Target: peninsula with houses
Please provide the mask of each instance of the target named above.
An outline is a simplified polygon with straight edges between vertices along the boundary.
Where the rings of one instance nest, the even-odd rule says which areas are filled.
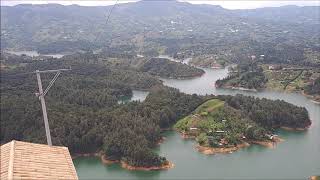
[[[305,108],[298,107],[280,100],[272,100],[262,99],[239,95],[235,96],[218,96],[205,102],[194,110],[194,112],[180,120],[174,126],[176,130],[180,132],[183,138],[191,138],[196,140],[198,144],[197,149],[200,152],[205,154],[226,153],[230,153],[251,144],[257,144],[271,148],[283,140],[276,134],[276,130],[280,129],[307,130],[311,123]]]

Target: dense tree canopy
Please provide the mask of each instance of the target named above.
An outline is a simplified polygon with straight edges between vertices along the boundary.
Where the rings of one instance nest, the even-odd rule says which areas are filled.
[[[270,100],[244,96],[242,95],[237,95],[235,96],[217,96],[207,101],[198,107],[189,115],[183,118],[176,123],[174,127],[184,135],[191,137],[195,137],[198,142],[201,146],[218,147],[218,148],[229,147],[233,147],[244,142],[249,142],[253,140],[264,141],[270,141],[270,137],[279,127],[300,128],[307,128],[311,123],[305,108],[298,107],[280,100]]]
[[[318,78],[313,82],[305,87],[304,89],[305,93],[312,95],[320,95],[320,77]]]
[[[36,70],[64,68],[72,65],[72,71],[66,72],[59,78],[46,96],[49,120],[53,144],[67,146],[72,153],[83,153],[101,150],[111,159],[123,160],[134,166],[150,166],[159,165],[165,162],[165,158],[157,156],[151,149],[159,141],[161,128],[168,128],[178,119],[189,113],[204,101],[204,97],[184,94],[175,89],[164,87],[159,80],[148,74],[119,66],[110,66],[95,62],[93,57],[89,62],[84,57],[79,59],[68,57],[58,60],[33,61],[23,66],[18,66],[14,69],[4,70],[1,76],[1,131],[0,136],[2,144],[13,139],[45,143],[45,137],[40,103],[34,94],[37,90],[35,74],[24,74]],[[126,104],[118,104],[117,100],[123,96],[128,96],[132,95],[132,89],[148,89],[150,93],[144,102],[133,102]],[[53,74],[42,74],[43,83],[45,87],[52,78]]]
[[[256,62],[250,62],[244,61],[246,62],[242,62],[238,65],[237,66],[236,70],[231,71],[231,72],[228,77],[216,81],[216,86],[219,87],[238,87],[250,89],[259,89],[264,88],[266,83],[268,80],[263,72],[263,70],[261,67],[260,68]]]
[[[188,95],[180,92],[176,89],[163,86],[160,80],[146,72],[142,72],[131,63],[127,64],[120,61],[115,63],[107,59],[102,59],[98,56],[91,53],[82,56],[78,54],[65,57],[61,59],[50,58],[45,60],[29,60],[25,57],[12,56],[1,59],[2,63],[8,67],[1,72],[1,124],[0,139],[2,144],[13,139],[45,143],[45,134],[40,103],[34,93],[38,91],[35,74],[29,72],[36,70],[54,69],[72,67],[72,71],[64,72],[59,78],[46,96],[47,108],[53,144],[67,146],[72,153],[83,153],[101,151],[110,159],[117,160],[122,160],[134,166],[156,166],[165,163],[166,159],[157,155],[151,150],[161,138],[161,129],[171,127],[178,120],[188,115],[204,102],[213,96]],[[307,112],[304,108],[297,107],[283,101],[274,101],[241,96],[219,96],[218,98],[226,102],[229,106],[246,114],[257,124],[265,128],[270,128],[282,126],[297,127],[304,127],[310,124]],[[146,89],[150,91],[144,102],[133,102],[122,104],[117,103],[121,97],[132,95],[132,89]],[[42,74],[44,88],[49,82],[54,74]],[[236,142],[231,135],[228,140]],[[215,115],[219,117],[227,113],[222,113]],[[253,136],[260,133],[253,131]],[[234,125],[242,121],[234,121]],[[10,58],[16,59],[11,63]]]
[[[170,60],[163,58],[153,58],[151,59],[145,63],[143,65],[140,69],[145,72],[149,72],[151,74],[163,77],[172,78],[188,78],[192,77],[201,76],[205,72],[201,69],[200,69],[180,63],[170,61]]]
[[[222,98],[233,108],[241,110],[243,114],[247,115],[251,119],[263,127],[268,128],[278,128],[282,126],[296,128],[303,128],[308,127],[311,123],[306,108],[302,107],[298,107],[282,100],[271,100],[264,98],[261,99],[253,97],[240,95],[234,96],[226,96]]]

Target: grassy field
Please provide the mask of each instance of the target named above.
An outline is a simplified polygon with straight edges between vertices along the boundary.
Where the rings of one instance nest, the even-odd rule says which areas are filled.
[[[241,139],[246,129],[251,123],[242,119],[240,114],[238,112],[227,106],[225,106],[225,102],[218,99],[212,99],[207,101],[198,107],[193,113],[186,117],[180,120],[176,123],[175,128],[180,132],[188,137],[195,137],[197,142],[202,146],[211,147],[229,147],[242,142]]]
[[[203,120],[206,120],[209,121],[214,119],[210,116],[207,115],[215,110],[221,109],[224,105],[224,101],[223,101],[216,99],[212,99],[207,101],[198,107],[197,108],[193,113],[180,120],[176,123],[175,128],[181,131],[187,131],[192,127],[196,127],[200,125]]]
[[[204,103],[198,107],[195,111],[195,113],[211,112],[215,109],[216,109],[223,106],[224,105],[224,101],[222,101],[218,99],[213,99],[209,100]]]
[[[296,91],[300,91],[314,79],[315,79],[320,76],[320,73],[312,70],[304,70],[301,74],[301,71],[287,71],[281,70],[277,71],[265,70],[264,72],[267,78],[268,78],[267,87],[268,89],[277,90]]]

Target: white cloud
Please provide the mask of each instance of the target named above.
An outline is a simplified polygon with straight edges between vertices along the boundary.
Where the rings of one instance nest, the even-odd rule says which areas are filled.
[[[205,1],[198,1],[195,0],[191,1],[187,1],[193,4],[205,4],[220,5],[225,8],[230,9],[251,9],[265,7],[277,7],[287,5],[309,6],[318,6],[320,5],[320,1],[251,1]]]
[[[35,1],[25,0],[20,1],[12,0],[1,0],[1,5],[12,6],[19,4],[50,4],[54,3],[55,4],[70,5],[75,4],[83,6],[104,6],[111,5],[115,4],[116,1],[115,0],[111,0],[89,1],[83,1],[75,0],[77,1],[67,0],[62,0],[58,1],[54,0],[39,0]],[[119,0],[118,3],[124,3],[131,2],[133,1],[127,0]]]
[[[320,6],[320,1],[265,1],[235,1],[229,0],[231,1],[211,0],[204,1],[202,0],[180,0],[178,1],[188,2],[194,4],[205,4],[220,5],[225,8],[230,9],[251,9],[265,7],[277,7],[287,5],[310,6]],[[105,6],[114,4],[117,1],[113,0],[109,0],[91,1],[80,1],[78,0],[74,1],[62,0],[58,1],[54,0],[43,0],[33,1],[28,0],[24,1],[8,0],[1,0],[1,5],[7,5],[11,6],[19,4],[39,4],[56,3],[64,5],[79,4],[77,5],[88,6]],[[122,3],[133,2],[137,0],[118,0],[118,3]]]

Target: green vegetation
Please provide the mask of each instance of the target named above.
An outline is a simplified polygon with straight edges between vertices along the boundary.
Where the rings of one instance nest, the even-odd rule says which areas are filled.
[[[198,107],[197,108],[195,111],[197,113],[204,112],[209,113],[207,112],[212,112],[214,110],[223,106],[224,104],[224,102],[217,99],[214,99],[210,100],[204,103]]]
[[[259,89],[282,90],[292,92],[304,92],[305,95],[310,95],[311,98],[319,102],[318,83],[320,77],[320,73],[318,68],[303,67],[284,65],[286,66],[274,64],[272,65],[259,64],[255,61],[251,62],[242,62],[235,67],[231,67],[230,70],[229,76],[223,79],[216,81],[216,87],[231,88]]]
[[[205,97],[184,94],[173,88],[164,87],[159,80],[147,73],[138,71],[133,67],[121,63],[117,65],[109,62],[108,58],[103,61],[92,54],[77,54],[58,59],[25,62],[23,58],[14,60],[16,68],[8,68],[1,70],[1,124],[0,139],[2,144],[13,139],[42,143],[46,142],[40,104],[34,93],[38,91],[34,74],[24,74],[27,72],[31,72],[37,69],[54,69],[72,67],[72,71],[64,73],[56,82],[46,97],[50,127],[53,144],[67,146],[72,153],[86,153],[103,151],[109,159],[125,161],[133,166],[158,166],[166,162],[165,158],[157,155],[152,149],[161,138],[161,128],[168,128],[179,119],[187,115],[204,101]],[[147,89],[151,92],[143,103],[135,102],[124,104],[116,103],[121,97],[132,95],[132,89]],[[48,84],[53,76],[49,74],[42,74],[44,87]],[[18,58],[19,56],[10,56],[6,61],[0,61],[8,66],[7,62],[12,63],[11,58]],[[24,66],[19,65],[24,62]]]
[[[63,73],[46,96],[53,145],[63,145],[68,147],[72,153],[88,153],[102,151],[107,158],[113,160],[122,160],[133,166],[159,166],[167,162],[165,157],[161,157],[152,150],[161,138],[161,130],[172,126],[189,135],[195,136],[199,144],[206,146],[221,147],[233,146],[244,141],[244,136],[249,140],[265,140],[269,134],[279,127],[306,128],[311,124],[306,109],[279,100],[275,101],[242,96],[208,96],[188,95],[180,92],[176,89],[166,87],[156,76],[171,78],[188,78],[202,75],[204,71],[187,65],[155,57],[162,53],[181,59],[192,56],[191,64],[211,67],[218,64],[237,63],[237,68],[226,78],[217,82],[217,87],[241,87],[251,89],[267,88],[270,84],[277,86],[278,79],[285,88],[304,89],[306,94],[319,95],[319,78],[306,70],[280,74],[264,72],[259,65],[270,63],[319,67],[319,36],[320,28],[319,24],[318,7],[282,7],[278,9],[267,8],[256,10],[227,10],[217,6],[197,5],[174,1],[164,1],[158,2],[140,1],[135,3],[119,4],[113,13],[109,23],[105,23],[105,12],[110,11],[110,7],[91,7],[51,5],[21,5],[10,7],[1,6],[1,50],[35,50],[41,53],[60,53],[69,52],[76,53],[61,58],[17,56],[1,52],[1,121],[0,142],[4,143],[14,139],[42,143],[46,143],[41,110],[38,100],[33,94],[38,91],[34,75],[28,73],[36,70],[55,69],[72,67],[72,71]],[[131,96],[134,89],[151,91],[144,102],[116,103],[123,97]],[[48,84],[52,78],[49,73],[42,76],[44,86]],[[307,83],[308,78],[314,80]],[[252,57],[252,61],[247,60]]]
[[[216,81],[216,86],[219,87],[227,87],[225,88],[232,87],[250,89],[260,89],[264,88],[266,83],[268,80],[264,74],[262,68],[257,65],[257,63],[243,62],[238,65],[237,66],[236,70],[231,70],[231,72],[229,76],[223,79]]]
[[[1,49],[24,50],[36,50],[41,53],[54,53],[101,50],[116,56],[133,56],[140,54],[150,57],[156,57],[160,52],[175,57],[195,57],[195,64],[211,67],[215,63],[238,63],[248,59],[252,55],[256,56],[259,61],[263,63],[289,64],[304,65],[319,67],[319,35],[320,29],[319,22],[318,7],[304,7],[288,6],[276,8],[266,8],[250,10],[228,10],[219,6],[207,5],[197,5],[176,1],[140,1],[134,3],[118,4],[113,13],[109,23],[105,24],[105,12],[109,12],[111,7],[96,7],[64,6],[56,4],[44,5],[21,5],[10,7],[1,6]]]
[[[314,79],[316,80],[312,83],[306,86],[305,91],[307,94],[314,95],[320,95],[320,77],[316,79]]]
[[[186,95],[175,89],[163,86],[160,80],[146,72],[142,72],[140,68],[148,61],[139,58],[130,60],[106,57],[102,54],[85,53],[66,56],[60,59],[50,58],[40,61],[27,57],[1,54],[1,62],[6,68],[2,69],[1,80],[1,130],[0,134],[1,144],[14,139],[42,143],[46,143],[40,106],[38,100],[33,93],[38,92],[34,74],[24,74],[36,70],[65,68],[71,66],[73,70],[62,74],[46,97],[48,108],[49,120],[53,144],[67,146],[72,153],[85,153],[101,151],[111,160],[122,160],[133,166],[157,166],[166,163],[166,159],[157,155],[151,150],[161,138],[161,128],[171,128],[175,123],[177,128],[183,131],[190,132],[190,128],[196,127],[202,131],[192,131],[199,141],[203,144],[217,145],[218,140],[224,139],[224,146],[240,143],[242,135],[255,139],[264,139],[266,133],[281,126],[286,126],[296,128],[303,128],[311,124],[306,110],[281,101],[274,101],[241,96],[219,96],[212,100],[207,101],[211,96]],[[144,102],[132,102],[125,104],[120,104],[116,102],[124,96],[132,95],[132,89],[146,89],[151,91]],[[51,80],[50,74],[43,74],[42,78],[44,86]],[[213,133],[217,131],[226,131],[217,136]],[[177,123],[177,119],[184,119]],[[192,111],[195,115],[189,115]]]
[[[290,92],[303,92],[304,95],[306,95],[316,101],[320,101],[320,97],[318,89],[320,88],[318,87],[320,75],[319,69],[315,68],[314,69],[310,68],[304,68],[298,67],[298,69],[291,69],[267,70],[265,66],[264,69],[264,73],[268,79],[268,81],[266,85],[266,88],[274,90],[284,90]]]
[[[201,69],[200,69],[180,63],[171,61],[167,59],[163,58],[152,58],[144,63],[140,68],[141,71],[150,73],[150,74],[162,77],[171,78],[176,78],[174,79],[181,78],[189,78],[199,76],[201,76],[205,72]]]
[[[280,90],[293,91],[299,91],[303,90],[304,86],[306,86],[308,82],[310,77],[313,75],[315,75],[312,70],[286,70],[281,69],[277,70],[264,70],[264,74],[268,77],[269,81],[267,82],[266,87],[270,89]]]
[[[308,127],[311,123],[306,108],[300,107],[295,106],[282,100],[270,100],[265,98],[259,99],[260,98],[249,97],[241,95],[234,96],[227,96],[223,97],[228,105],[234,108],[242,111],[243,115],[247,116],[261,126],[269,129],[282,127],[282,126],[294,128],[304,128]]]
[[[189,64],[191,64],[195,66],[202,67],[216,68],[220,68],[224,67],[227,63],[226,59],[222,58],[225,57],[222,55],[211,54],[207,55],[201,55],[193,57],[189,62]]]
[[[262,99],[238,95],[236,96],[219,96],[206,102],[201,105],[189,115],[178,121],[174,127],[179,131],[188,136],[196,137],[197,142],[202,146],[213,147],[232,147],[245,141],[255,140],[264,141],[270,140],[270,136],[274,130],[283,126],[295,128],[307,128],[311,123],[309,119],[308,114],[305,108],[301,108],[279,100],[272,100]]]
[[[306,86],[305,85],[304,92],[305,93],[308,95],[309,95],[313,96],[316,101],[320,102],[320,77],[319,77],[316,79],[311,83]]]

